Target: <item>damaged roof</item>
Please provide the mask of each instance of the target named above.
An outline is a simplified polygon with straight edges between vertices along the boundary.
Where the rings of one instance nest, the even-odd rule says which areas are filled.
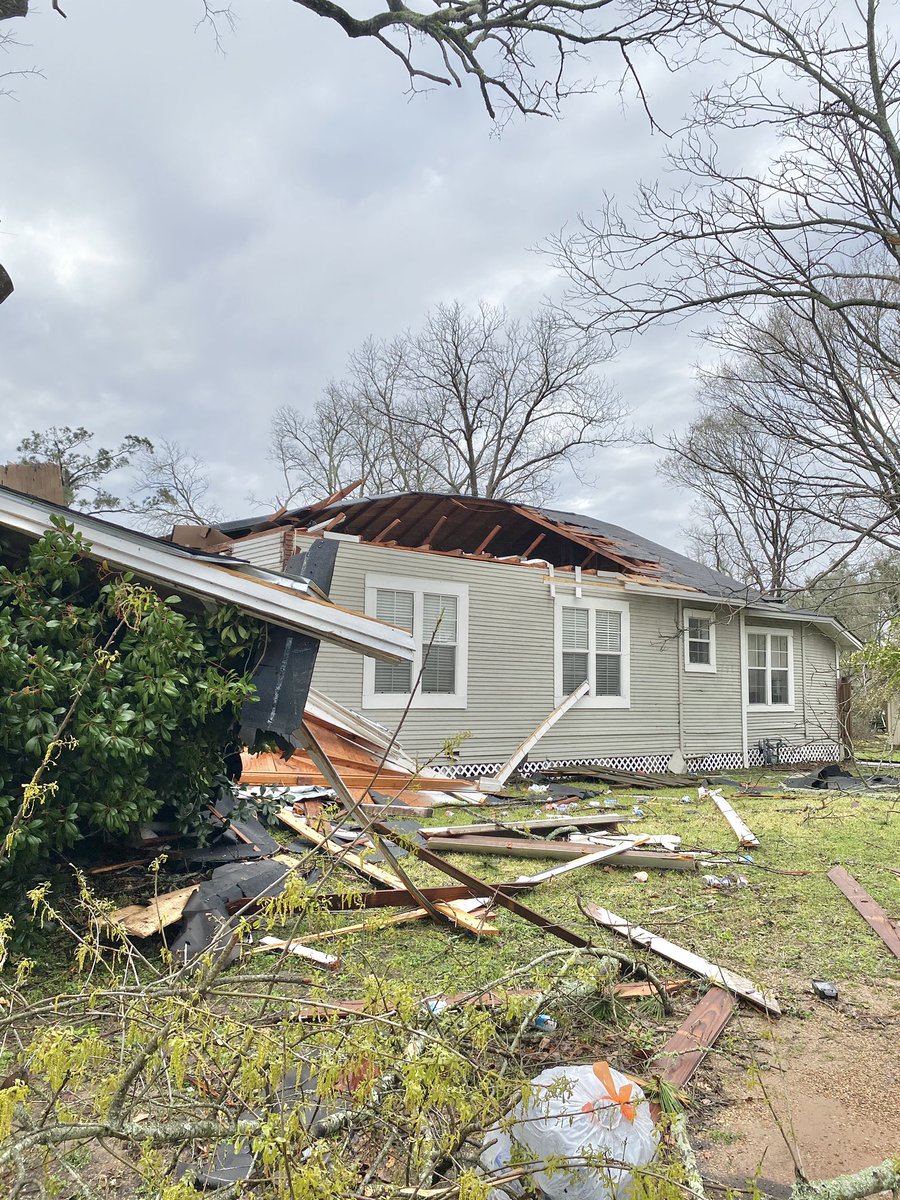
[[[502,500],[431,492],[391,493],[348,499],[357,483],[320,502],[262,517],[222,523],[218,528],[232,539],[284,525],[312,532],[334,532],[356,536],[365,543],[439,554],[508,562],[544,562],[560,570],[579,568],[587,573],[614,573],[626,588],[658,588],[735,605],[773,618],[810,620],[849,647],[859,646],[857,640],[834,618],[768,599],[749,585],[631,531],[586,515]]]
[[[176,545],[153,536],[0,486],[0,532],[6,531],[15,538],[33,541],[52,528],[52,517],[61,517],[90,543],[89,558],[106,563],[179,594],[193,596],[205,602],[229,604],[266,623],[388,661],[410,661],[414,655],[414,641],[409,634],[370,617],[343,608],[328,601],[309,580],[292,578],[256,567],[235,556],[222,556]]]

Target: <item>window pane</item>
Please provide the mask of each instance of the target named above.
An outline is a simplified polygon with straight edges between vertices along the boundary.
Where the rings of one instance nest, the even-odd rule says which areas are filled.
[[[787,704],[790,702],[788,669],[773,669],[771,675],[771,683],[772,695],[771,700],[772,704]]]
[[[426,694],[453,694],[455,690],[456,646],[439,645],[435,642],[430,649],[424,648],[427,655],[422,677],[421,691]]]
[[[710,641],[710,620],[706,618],[692,617],[688,617],[688,635],[690,640]]]
[[[787,636],[781,635],[771,635],[771,648],[772,668],[784,669],[788,668],[789,663],[788,654],[788,640]]]
[[[748,636],[748,648],[749,666],[752,668],[765,668],[767,664],[766,643],[766,634],[749,633]]]
[[[600,654],[596,655],[596,696],[621,696],[621,656],[617,654]]]
[[[376,595],[376,615],[378,619],[411,632],[413,628],[413,593],[409,592],[390,589],[378,589]]]
[[[412,678],[412,663],[403,663],[394,665],[376,661],[374,676],[374,689],[376,694],[396,694],[407,695],[411,692]]]
[[[621,649],[621,615],[618,611],[597,610],[595,614],[596,622],[596,648],[598,652],[611,652],[618,653]]]
[[[764,668],[757,668],[751,667],[748,672],[748,700],[750,704],[767,704],[766,685],[766,672]]]
[[[569,695],[579,687],[588,677],[588,653],[564,652],[562,656],[562,686],[564,695]]]
[[[588,610],[569,607],[562,607],[562,645],[564,650],[588,651]]]
[[[688,646],[688,661],[692,664],[700,664],[711,665],[711,647],[709,641],[700,641],[690,640]]]
[[[454,646],[457,641],[457,597],[454,595],[423,593],[423,645],[427,645],[438,626],[433,643]]]

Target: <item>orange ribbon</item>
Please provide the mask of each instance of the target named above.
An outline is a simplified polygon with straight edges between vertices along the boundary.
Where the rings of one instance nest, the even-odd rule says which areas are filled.
[[[627,1083],[617,1090],[612,1077],[609,1065],[606,1061],[594,1062],[592,1068],[593,1072],[605,1090],[610,1101],[618,1106],[623,1116],[630,1122],[634,1121],[636,1113],[635,1104],[631,1101],[632,1085]],[[589,1113],[594,1111],[594,1105],[588,1102],[582,1106],[582,1112]]]

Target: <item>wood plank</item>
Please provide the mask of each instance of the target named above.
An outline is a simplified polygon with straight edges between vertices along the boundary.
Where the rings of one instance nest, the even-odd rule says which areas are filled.
[[[573,861],[565,862],[560,865],[529,877],[527,881],[533,885],[586,866],[598,864],[613,859],[640,844],[646,839],[646,835],[640,835],[632,839],[624,839],[622,844],[618,846],[606,847],[593,854],[589,854]]]
[[[251,953],[287,949],[295,945],[307,945],[311,943],[333,940],[346,936],[379,930],[384,928],[425,919],[430,915],[426,909],[416,909],[411,911],[376,920],[361,922],[315,933],[303,934],[291,939],[281,939],[270,937],[261,939],[259,945],[253,948]]]
[[[303,945],[299,940],[292,940],[288,942],[272,937],[263,937],[258,945],[249,950],[252,954],[281,951],[289,953],[327,969],[335,969],[339,966],[340,958]]]
[[[373,881],[393,889],[404,888],[403,882],[396,875],[363,859],[360,855],[346,849],[300,819],[289,809],[283,809],[278,814],[279,820],[306,840],[323,849],[333,857]],[[453,909],[451,903],[435,903],[435,908],[450,922],[477,936],[495,936],[500,933],[497,927],[472,918],[465,911]],[[389,838],[397,835],[388,829],[381,829],[382,835]],[[486,892],[482,884],[481,890],[475,894],[483,895],[492,893],[489,887]]]
[[[720,811],[737,837],[741,846],[748,848],[757,848],[761,845],[758,839],[731,805],[720,792],[714,789],[707,789],[701,786],[698,790],[700,798],[709,797]]]
[[[776,998],[772,995],[764,993],[751,981],[680,946],[656,935],[597,905],[585,904],[582,910],[596,923],[626,938],[634,944],[651,951],[720,986],[776,1017],[782,1014]]]
[[[555,708],[520,745],[513,754],[490,781],[495,786],[502,786],[509,778],[522,760],[552,726],[584,696],[590,691],[589,681],[585,680],[576,690],[564,699],[562,703]]]
[[[828,879],[841,891],[851,904],[894,955],[900,960],[900,931],[884,910],[842,866],[835,866],[827,874]]]
[[[652,1074],[661,1077],[676,1087],[683,1087],[699,1067],[736,1010],[736,1002],[727,990],[714,985],[698,1002],[685,1019],[678,1031],[669,1038],[660,1051],[652,1060]]]
[[[315,908],[329,911],[352,912],[383,908],[415,906],[417,902],[412,893],[402,887],[398,889],[384,888],[369,892],[315,894]],[[419,888],[419,892],[433,903],[467,900],[473,897],[473,888],[461,884]],[[226,903],[230,914],[239,911],[249,915],[259,910],[264,902],[241,899]],[[516,881],[491,886],[491,891],[500,890],[510,893],[529,891],[531,885],[526,881]]]
[[[562,813],[558,816],[553,818],[497,822],[485,822],[466,825],[430,826],[421,830],[426,839],[435,836],[457,836],[471,834],[490,836],[507,833],[511,830],[519,830],[531,832],[549,832],[565,826],[586,830],[596,829],[611,830],[619,824],[633,819],[614,814],[595,815],[580,817]]]
[[[569,862],[588,855],[596,855],[603,847],[595,843],[516,838],[470,836],[456,837],[435,837],[427,839],[429,848],[444,853],[468,853],[506,857],[545,858]],[[699,869],[699,859],[691,854],[666,851],[633,850],[617,847],[618,852],[609,865],[627,866],[639,869],[669,869],[695,871]]]

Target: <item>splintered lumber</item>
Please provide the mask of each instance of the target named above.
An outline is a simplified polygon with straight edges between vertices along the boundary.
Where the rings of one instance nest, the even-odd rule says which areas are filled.
[[[629,866],[638,869],[671,869],[695,871],[699,869],[699,861],[693,854],[664,851],[634,851],[620,843],[607,847],[598,846],[596,842],[568,842],[536,839],[467,836],[460,837],[433,837],[428,839],[429,848],[437,851],[528,858],[546,858],[569,862],[588,855],[594,856],[603,848],[612,848],[616,853],[611,858],[611,865]]]
[[[410,853],[452,878],[471,887],[474,895],[489,896],[496,905],[505,908],[550,934],[571,945],[586,948],[593,944],[590,940],[524,905],[512,895],[506,894],[496,886],[484,883],[427,848],[410,841],[408,848]],[[395,836],[388,826],[374,822],[372,827],[384,837]]]
[[[782,1014],[775,995],[764,994],[751,981],[696,954],[676,944],[658,936],[597,905],[585,904],[582,910],[596,923],[624,937],[641,948],[649,950],[722,987],[766,1012],[777,1017]]]
[[[142,938],[152,936],[181,919],[186,904],[191,895],[198,889],[199,883],[155,897],[146,905],[131,905],[116,910],[109,915],[109,922],[119,927],[131,936]]]
[[[403,889],[403,883],[396,875],[374,864],[368,862],[360,855],[346,849],[296,816],[291,809],[282,809],[278,815],[280,820],[305,840],[325,850],[329,855],[373,881],[391,889]],[[497,927],[473,918],[463,910],[454,908],[452,902],[434,904],[438,912],[450,922],[477,936],[495,936],[500,932]],[[386,838],[397,837],[396,832],[386,827],[373,826]],[[492,889],[480,884],[480,890],[470,893],[476,896],[492,895]]]
[[[491,836],[504,834],[516,830],[531,832],[549,832],[562,827],[570,827],[582,830],[600,829],[611,830],[620,824],[634,821],[635,818],[612,814],[585,816],[577,816],[561,813],[556,817],[547,819],[515,820],[500,822],[485,822],[466,825],[431,826],[421,830],[422,835],[427,839],[438,836],[457,836],[470,834]]]
[[[741,846],[748,848],[757,848],[761,843],[731,805],[719,791],[700,787],[698,791],[701,798],[709,797],[720,811],[737,837]]]
[[[652,1061],[653,1074],[661,1077],[677,1088],[683,1087],[698,1068],[731,1018],[736,1008],[735,1001],[727,991],[718,986],[713,986],[698,1002],[687,1016],[679,1029],[664,1045]]]
[[[430,915],[426,909],[417,909],[372,921],[357,923],[310,934],[305,933],[295,939],[281,939],[270,937],[261,938],[259,945],[254,948],[254,953],[269,950],[287,949],[295,945],[307,945],[314,942],[328,941],[355,934],[376,931],[386,927],[422,920]]]
[[[842,866],[835,866],[827,874],[828,879],[840,890],[873,931],[877,934],[892,953],[900,960],[900,932],[884,910]]]
[[[389,907],[404,907],[417,905],[416,897],[404,888],[384,888],[375,891],[316,894],[313,903],[317,910],[352,912]],[[462,884],[419,888],[418,892],[431,902],[458,902],[474,898],[490,900],[489,896],[473,897],[473,889]],[[229,913],[239,912],[249,915],[261,908],[264,902],[241,899],[226,904]],[[491,891],[521,892],[529,890],[532,885],[527,880],[491,885]]]
[[[520,745],[495,776],[486,781],[490,786],[502,786],[510,777],[525,757],[551,727],[584,696],[590,691],[589,681],[585,680],[575,691],[565,698],[561,704],[552,711]]]
[[[604,848],[593,854],[587,854],[582,857],[526,878],[528,882],[533,885],[589,865],[593,865],[607,861],[621,855],[646,840],[646,835],[640,835],[632,839],[625,839],[620,845]]]
[[[439,995],[423,998],[420,1004],[443,1003],[450,1007],[461,1006],[483,1008],[494,1008],[506,1006],[511,999],[537,999],[544,993],[538,989],[525,989],[502,993],[486,992],[473,995],[471,992]],[[302,1006],[295,1018],[303,1021],[323,1020],[336,1015],[345,1016],[372,1015],[387,1016],[396,1010],[373,1010],[371,1001],[348,999],[329,1003],[314,1003]],[[614,996],[621,1000],[651,998],[658,995],[655,985],[644,981],[614,983],[611,990]],[[666,982],[662,985],[666,993],[672,994],[687,986],[688,980],[680,979]]]
[[[296,940],[287,941],[272,937],[263,937],[258,945],[252,949],[251,953],[258,953],[284,951],[327,969],[337,969],[340,961],[338,957],[310,948]]]

